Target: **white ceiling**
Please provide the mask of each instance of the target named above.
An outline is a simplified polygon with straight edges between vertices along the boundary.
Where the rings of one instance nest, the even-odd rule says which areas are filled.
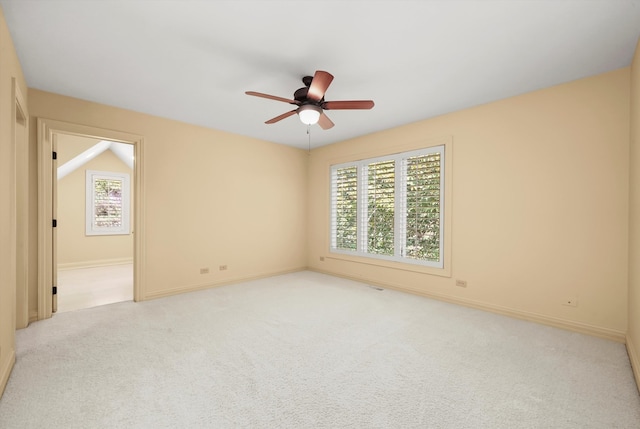
[[[311,146],[316,147],[630,65],[640,30],[640,0],[532,0],[366,1],[274,0],[194,1],[110,0],[93,1],[0,0],[29,87],[307,149],[307,128],[294,116],[269,126],[264,121],[292,109],[290,104],[244,95],[248,89],[291,99],[303,76],[320,69],[336,76],[324,97],[328,100],[373,99],[377,105],[370,111],[327,111],[336,127],[324,131],[316,125],[311,128]]]

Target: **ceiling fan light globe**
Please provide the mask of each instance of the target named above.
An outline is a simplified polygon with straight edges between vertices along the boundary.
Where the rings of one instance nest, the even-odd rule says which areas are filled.
[[[307,125],[312,125],[317,123],[323,110],[319,106],[309,105],[304,105],[299,108],[298,113],[301,122]]]

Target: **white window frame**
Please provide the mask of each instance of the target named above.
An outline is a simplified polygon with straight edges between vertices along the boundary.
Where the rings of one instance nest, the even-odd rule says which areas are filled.
[[[86,201],[85,199],[86,212],[85,219],[86,223],[85,234],[88,236],[105,235],[126,235],[130,233],[130,176],[126,173],[110,172],[91,170],[86,170]],[[122,204],[121,211],[122,221],[120,227],[99,227],[95,226],[95,182],[97,179],[118,180],[122,181]]]
[[[448,255],[445,251],[445,221],[446,217],[445,195],[446,177],[445,166],[448,162],[445,157],[446,143],[436,146],[388,155],[331,165],[330,178],[331,199],[330,204],[330,253],[371,258],[424,266],[439,269],[445,269],[445,259]],[[408,158],[428,155],[435,153],[440,153],[439,238],[439,261],[419,260],[405,256],[406,222],[403,212],[406,198],[406,177],[403,166]],[[382,255],[367,252],[367,226],[366,222],[368,206],[367,199],[367,166],[372,163],[395,160],[394,238],[394,255]],[[338,169],[356,166],[358,179],[357,186],[357,250],[351,250],[336,247],[336,227],[337,226],[335,180]]]

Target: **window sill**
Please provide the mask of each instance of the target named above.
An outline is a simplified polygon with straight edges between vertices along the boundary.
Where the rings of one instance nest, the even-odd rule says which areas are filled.
[[[445,263],[443,268],[435,268],[416,264],[396,262],[383,259],[363,257],[364,256],[354,256],[346,254],[333,252],[329,252],[325,259],[329,259],[360,264],[386,268],[391,269],[408,272],[420,273],[421,274],[432,275],[449,278],[452,277],[450,266],[450,264]]]

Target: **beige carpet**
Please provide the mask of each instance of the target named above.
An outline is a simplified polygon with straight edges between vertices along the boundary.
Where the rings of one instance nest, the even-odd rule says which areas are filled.
[[[17,332],[17,363],[0,405],[0,428],[345,428],[640,428],[640,401],[623,344],[388,290],[376,290],[363,284],[310,272],[302,272],[140,303],[127,302],[60,314]]]

